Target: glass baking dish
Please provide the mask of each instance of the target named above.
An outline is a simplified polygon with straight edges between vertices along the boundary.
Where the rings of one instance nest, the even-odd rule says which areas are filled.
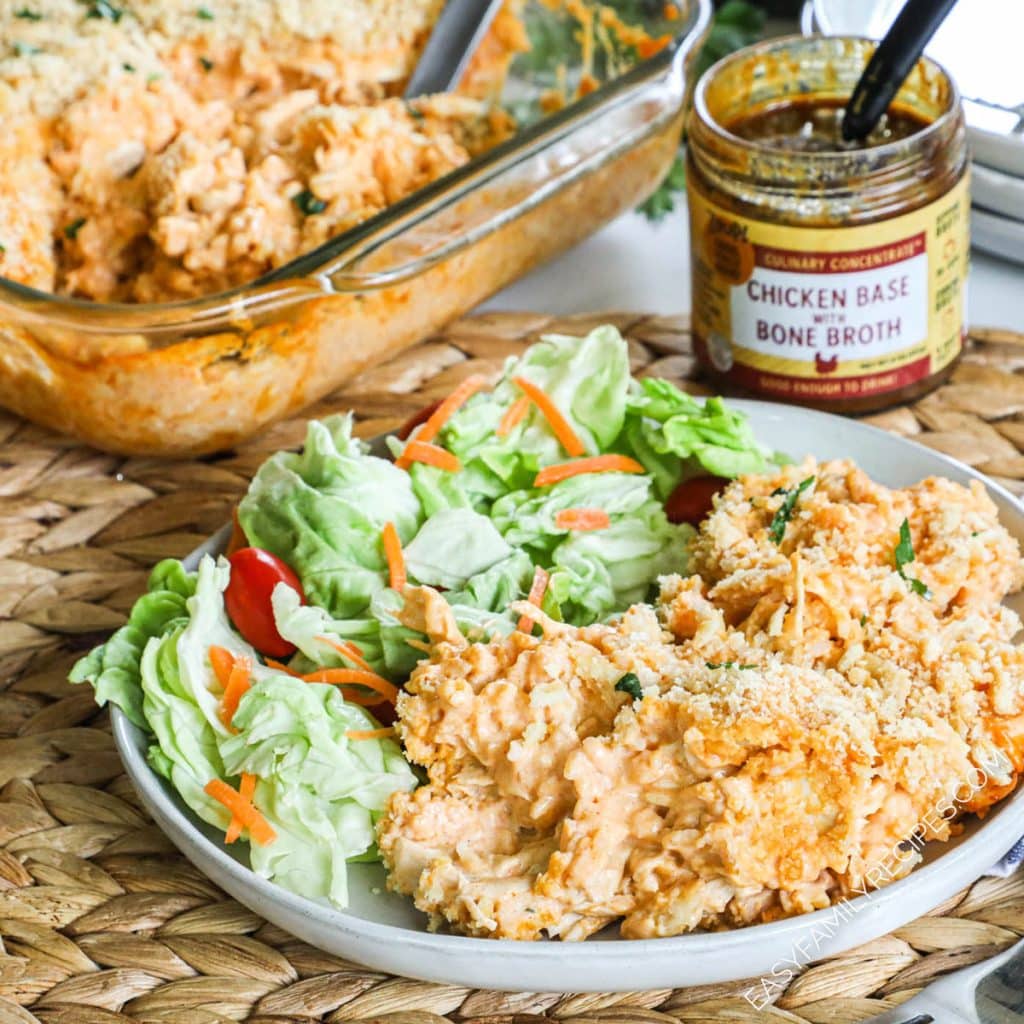
[[[538,115],[551,82],[511,72],[504,98],[527,125],[514,138],[318,248],[249,285],[191,301],[147,305],[105,304],[58,297],[0,278],[0,404],[32,420],[111,451],[129,454],[188,455],[223,449],[312,402],[370,366],[407,347],[645,198],[664,176],[677,150],[686,93],[688,58],[707,27],[711,0],[688,0],[669,9],[656,2],[655,23],[671,12],[673,39],[661,51],[553,115]],[[536,1],[536,17],[551,17],[550,10]],[[572,81],[573,69],[561,70],[560,81]]]

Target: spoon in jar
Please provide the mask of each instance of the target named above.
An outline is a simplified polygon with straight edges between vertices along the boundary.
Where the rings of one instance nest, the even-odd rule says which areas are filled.
[[[841,128],[843,139],[850,142],[867,138],[887,111],[891,102],[921,56],[925,48],[955,4],[957,0],[908,0],[877,47],[860,78],[846,107]]]
[[[406,99],[453,90],[458,84],[472,56],[483,39],[503,0],[447,0],[408,82],[404,94]]]

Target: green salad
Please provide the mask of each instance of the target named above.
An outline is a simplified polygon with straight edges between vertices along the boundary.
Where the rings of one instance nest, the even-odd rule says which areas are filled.
[[[663,379],[630,377],[627,345],[614,327],[600,327],[583,338],[549,336],[509,363],[496,384],[470,378],[405,439],[390,435],[378,455],[353,436],[350,414],[311,422],[302,451],[276,453],[259,469],[238,509],[241,547],[226,558],[203,557],[194,573],[173,559],[158,564],[126,625],[75,665],[70,679],[92,684],[98,704],[113,703],[150,737],[149,762],[201,819],[225,832],[226,841],[247,840],[253,870],[295,892],[345,906],[347,863],[375,858],[375,824],[392,793],[418,784],[390,727],[395,696],[424,652],[426,637],[402,623],[406,584],[442,590],[461,630],[472,640],[507,634],[521,625],[509,605],[529,598],[555,619],[581,625],[601,621],[650,595],[660,575],[686,572],[692,525],[670,512],[686,482],[766,471],[774,456],[757,443],[745,418],[719,399],[697,400]]]

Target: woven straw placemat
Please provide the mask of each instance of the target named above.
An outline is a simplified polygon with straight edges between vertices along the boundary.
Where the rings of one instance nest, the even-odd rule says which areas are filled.
[[[184,555],[225,522],[255,469],[270,452],[301,442],[305,417],[281,423],[240,449],[189,463],[109,456],[0,412],[0,1024],[100,1024],[353,1021],[398,1024],[581,1022],[857,1022],[905,1000],[939,974],[990,956],[1024,934],[1024,876],[981,880],[928,915],[875,942],[805,968],[768,1009],[757,1010],[743,998],[745,982],[621,995],[506,994],[410,981],[368,971],[301,943],[228,898],[181,857],[143,812],[114,751],[106,713],[96,710],[89,688],[69,686],[64,677],[76,654],[121,624],[155,560]],[[623,314],[555,319],[541,315],[497,314],[466,319],[318,403],[309,416],[352,407],[361,418],[360,433],[370,436],[394,426],[470,373],[497,374],[504,360],[548,330],[577,334],[600,322],[615,321],[629,338],[634,371],[672,378],[699,394],[686,319]],[[871,421],[974,465],[1018,493],[1024,491],[1024,359],[1024,335],[977,330],[951,383],[913,406],[887,411]]]

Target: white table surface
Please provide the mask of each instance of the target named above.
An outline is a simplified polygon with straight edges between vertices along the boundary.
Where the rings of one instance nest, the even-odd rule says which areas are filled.
[[[677,313],[690,311],[690,278],[688,228],[685,204],[657,225],[632,212],[623,216],[557,260],[539,269],[494,297],[481,308],[491,310],[548,312],[556,314],[618,310],[663,313]],[[974,326],[1004,327],[1024,332],[1024,267],[974,251],[970,276],[968,322]]]

